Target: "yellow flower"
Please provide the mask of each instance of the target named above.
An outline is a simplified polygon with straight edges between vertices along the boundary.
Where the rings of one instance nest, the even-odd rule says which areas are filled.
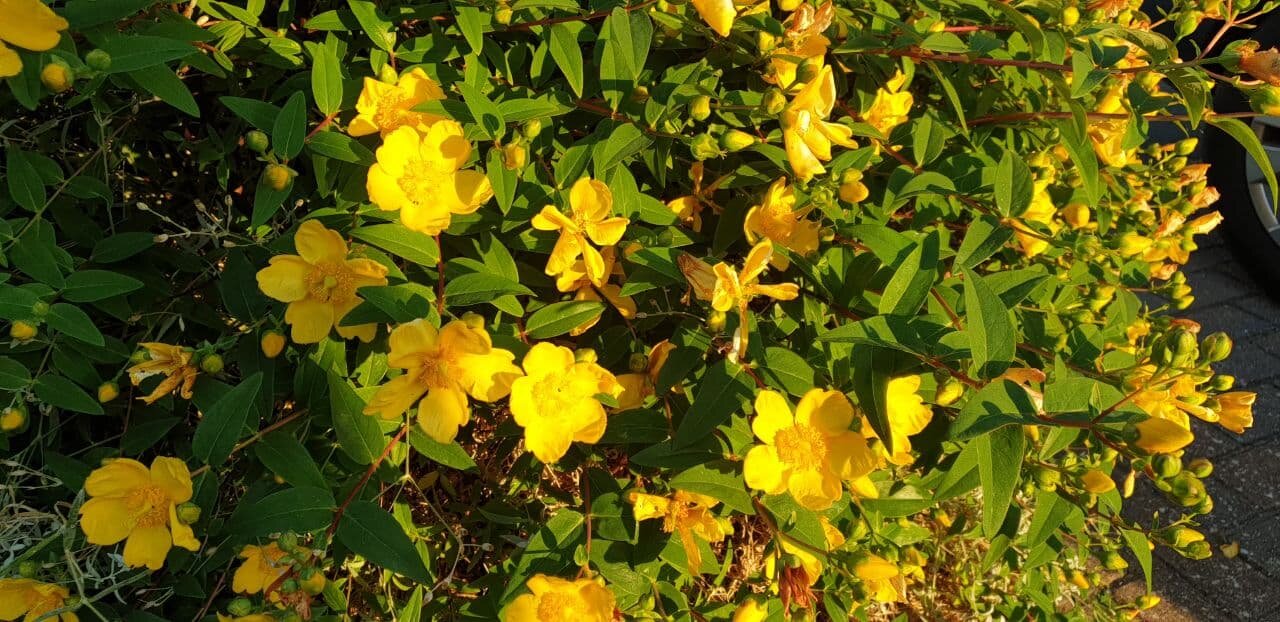
[[[1123,144],[1131,121],[1127,118],[1109,118],[1090,122],[1088,133],[1096,155],[1105,166],[1122,167],[1129,162],[1131,150],[1126,150]],[[1096,112],[1112,114],[1121,113],[1125,111],[1119,86],[1108,91],[1098,103]]]
[[[363,89],[356,103],[358,114],[347,127],[351,136],[363,136],[379,132],[384,136],[403,126],[411,127],[425,134],[430,126],[443,117],[432,114],[412,111],[420,103],[445,99],[445,95],[441,87],[420,68],[415,68],[400,78],[397,84],[389,84],[370,77],[364,78]]]
[[[700,550],[694,536],[708,542],[720,542],[727,536],[725,525],[714,515],[711,509],[720,502],[715,498],[704,495],[677,490],[670,497],[633,492],[629,498],[634,507],[635,518],[639,521],[657,518],[663,518],[663,532],[678,534],[687,558],[688,569],[693,574],[698,575],[702,560]]]
[[[167,377],[158,384],[149,395],[139,398],[149,405],[171,393],[177,392],[183,399],[191,399],[193,386],[199,372],[198,368],[192,364],[193,351],[187,348],[155,342],[145,342],[138,345],[147,351],[147,360],[130,367],[128,371],[132,384],[137,386],[146,378],[156,374],[163,374]]]
[[[805,218],[809,209],[795,210],[796,199],[794,190],[786,184],[786,178],[779,178],[770,185],[761,204],[750,208],[744,220],[744,231],[748,242],[753,244],[763,237],[800,255],[807,255],[817,251],[820,226],[818,222]],[[770,259],[770,264],[782,271],[789,267],[789,258],[780,254],[773,254]]]
[[[46,51],[56,46],[61,38],[60,31],[68,29],[68,22],[56,14],[40,0],[2,0],[0,4],[0,78],[14,76],[21,72],[22,66],[21,60],[17,53],[6,44],[33,51]]]
[[[532,227],[544,231],[560,231],[559,238],[548,260],[545,272],[549,275],[558,275],[572,268],[580,256],[584,259],[585,273],[592,283],[598,286],[603,284],[608,274],[602,255],[588,240],[602,247],[613,246],[621,239],[629,222],[626,217],[612,217],[613,199],[611,191],[603,182],[583,176],[570,189],[570,215],[565,215],[553,206],[547,205],[532,220]]]
[[[25,430],[28,420],[28,416],[25,408],[8,407],[0,411],[0,432],[9,433],[20,433]]]
[[[701,198],[704,194],[702,183],[705,168],[703,162],[698,161],[691,166],[690,177],[693,182],[693,193],[669,201],[665,204],[676,216],[678,220],[696,232],[700,232],[702,225],[701,212],[704,208]],[[713,192],[715,188],[707,188],[705,192]]]
[[[302,223],[293,237],[299,255],[278,255],[271,258],[270,265],[257,273],[258,287],[265,295],[288,304],[284,321],[291,325],[291,339],[298,344],[316,343],[324,339],[334,327],[342,338],[356,337],[367,342],[376,334],[377,324],[343,326],[339,324],[347,313],[363,302],[356,292],[359,287],[386,285],[386,267],[370,259],[359,258],[349,259],[347,246],[341,235],[315,220],[309,220]]]
[[[767,617],[767,607],[754,598],[749,598],[735,609],[731,622],[763,622]]]
[[[782,551],[796,558],[799,562],[799,569],[784,568],[784,575],[790,570],[799,570],[803,575],[802,585],[811,586],[815,584],[822,574],[823,566],[822,560],[808,548],[795,543],[788,537],[779,537],[776,542],[780,542]],[[824,532],[824,538],[827,551],[832,551],[844,545],[846,538],[829,520],[826,516],[819,516],[819,520]],[[765,573],[767,578],[771,580],[776,576],[776,556],[768,556],[765,563]]]
[[[1217,396],[1219,421],[1221,426],[1238,434],[1243,434],[1245,430],[1252,427],[1253,423],[1252,407],[1256,399],[1256,394],[1251,392],[1229,392]]]
[[[899,568],[891,562],[875,555],[868,555],[866,558],[856,564],[854,570],[855,575],[863,581],[871,599],[880,602],[896,602],[901,598],[895,582],[901,582]]]
[[[287,554],[274,541],[266,546],[245,545],[238,555],[244,560],[233,576],[233,591],[244,594],[254,594],[262,592],[273,586],[279,587],[276,583],[289,569],[289,565],[279,562]]]
[[[721,37],[727,37],[731,31],[734,22],[738,14],[738,6],[750,6],[754,0],[739,1],[735,0],[693,0],[692,4],[695,10],[705,23]],[[744,12],[745,15],[767,10],[769,3],[765,2],[760,2]]]
[[[783,113],[782,123],[785,152],[797,178],[805,182],[826,170],[821,163],[832,159],[831,146],[835,144],[849,148],[856,147],[851,128],[840,124],[826,121],[834,108],[836,97],[834,75],[831,66],[824,65],[814,79],[806,84],[796,95]]]
[[[156,457],[149,470],[140,462],[130,459],[114,459],[90,473],[85,483],[85,491],[90,498],[80,507],[80,523],[89,543],[97,545],[113,545],[125,539],[124,563],[131,567],[145,566],[152,570],[160,569],[173,544],[195,552],[200,546],[190,527],[178,520],[176,507],[192,498],[192,483],[189,470],[181,459],[169,457]]]
[[[679,255],[678,263],[696,297],[709,302],[716,311],[726,312],[732,309],[737,309],[739,322],[735,345],[730,358],[736,360],[739,354],[746,351],[748,338],[748,314],[750,301],[758,295],[784,301],[795,299],[799,293],[798,285],[793,283],[775,284],[762,284],[757,281],[773,256],[773,244],[766,238],[756,244],[749,253],[740,271],[735,271],[729,264],[722,262],[713,267],[689,255]]]
[[[1088,492],[1096,494],[1102,494],[1115,489],[1116,487],[1114,480],[1106,474],[1096,469],[1090,469],[1083,474],[1082,479],[1083,486]]]
[[[848,428],[854,418],[854,409],[841,392],[812,389],[801,398],[794,415],[783,396],[773,391],[761,391],[755,401],[755,416],[752,422],[753,433],[765,444],[753,446],[745,458],[744,475],[747,486],[771,494],[780,494],[788,491],[799,504],[809,509],[820,510],[830,507],[842,494],[842,481],[854,482],[858,494],[876,491],[866,476],[876,467],[876,460],[863,437]]]
[[[596,580],[583,578],[572,581],[537,573],[525,583],[530,593],[519,596],[504,610],[502,618],[504,622],[611,622],[614,618],[616,606],[614,594],[604,585]]]
[[[367,190],[371,201],[384,211],[400,211],[401,221],[407,228],[435,236],[450,226],[452,215],[473,213],[494,195],[489,181],[483,173],[463,168],[471,157],[472,146],[465,136],[461,124],[451,120],[439,120],[422,133],[413,127],[403,126],[387,134],[376,153],[377,161],[368,171]]]
[[[909,437],[923,431],[932,420],[933,412],[918,393],[922,378],[918,375],[910,375],[891,379],[888,384],[886,398],[886,408],[894,452],[891,456],[886,447],[882,447],[885,455],[891,463],[904,466],[909,465],[914,461]],[[862,430],[869,437],[878,437],[869,422],[864,418]]]
[[[671,351],[675,349],[675,345],[666,340],[662,340],[651,348],[647,357],[647,369],[642,373],[628,373],[617,376],[617,380],[623,389],[618,398],[618,410],[625,410],[640,407],[649,396],[654,395],[658,376]]]
[[[574,301],[601,301],[601,294],[626,320],[634,317],[637,310],[634,300],[629,296],[621,296],[621,285],[605,282],[600,284],[593,283],[588,273],[585,258],[579,258],[572,266],[559,274],[556,281],[557,287],[561,292],[575,292]],[[603,249],[600,254],[604,266],[606,282],[611,274],[622,276],[622,266],[616,262],[616,248],[611,246]],[[596,324],[602,316],[599,315],[570,330],[570,336],[578,336],[584,333]]]
[[[905,75],[900,70],[882,88],[878,89],[868,110],[864,115],[864,121],[875,128],[887,138],[892,130],[907,120],[909,111],[914,102],[913,95],[909,92],[901,90],[905,82]]]
[[[1030,221],[1043,225],[1055,233],[1058,227],[1053,218],[1056,212],[1052,199],[1046,187],[1052,182],[1052,178],[1035,181],[1032,201],[1020,218],[1013,220],[1014,234],[1024,256],[1029,258],[1041,254],[1049,247],[1049,243],[1044,234],[1027,226],[1023,221]]]
[[[816,9],[810,4],[806,3],[797,8],[788,18],[785,23],[787,40],[785,45],[775,50],[771,55],[772,75],[766,78],[780,87],[787,89],[798,87],[796,76],[798,66],[806,61],[821,60],[825,55],[831,41],[822,34],[830,25],[834,13],[833,4],[825,3],[820,9]]]
[[[32,622],[39,620],[70,622],[78,622],[78,616],[73,612],[64,612],[56,616],[45,617],[48,613],[65,607],[70,594],[66,587],[23,578],[0,578],[0,620],[11,621],[23,617],[24,622]]]
[[[1176,452],[1189,444],[1194,440],[1194,436],[1188,428],[1177,422],[1153,416],[1137,424],[1138,437],[1134,444],[1149,453],[1169,453]]]
[[[607,422],[604,407],[596,398],[596,394],[607,394],[616,398],[622,393],[622,387],[611,373],[593,362],[576,362],[572,350],[545,342],[534,345],[523,359],[523,367],[526,375],[515,380],[511,387],[510,409],[517,424],[523,427],[526,447],[542,462],[550,464],[560,460],[574,441],[593,444],[604,434]]]
[[[483,327],[472,327],[464,320],[453,320],[439,330],[423,318],[397,327],[391,334],[388,365],[406,370],[403,374],[382,385],[363,412],[386,419],[397,419],[418,402],[418,423],[429,436],[440,443],[452,443],[460,427],[470,420],[468,396],[486,402],[493,402],[509,395],[513,381],[521,375],[520,369],[513,364],[514,356],[511,352],[493,347],[491,339]]]

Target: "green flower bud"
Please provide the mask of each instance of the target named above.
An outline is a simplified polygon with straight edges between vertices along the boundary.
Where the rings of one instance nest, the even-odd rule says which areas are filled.
[[[277,545],[283,550],[287,552],[292,552],[296,550],[298,546],[298,538],[296,534],[292,532],[286,532],[281,534],[277,541]]]
[[[634,353],[630,355],[628,362],[628,367],[631,372],[636,373],[642,373],[646,371],[649,363],[648,356],[643,353]]]
[[[32,313],[38,317],[42,317],[50,311],[50,306],[47,302],[41,301],[37,301],[31,306]]]
[[[796,83],[805,83],[815,78],[818,74],[825,62],[823,58],[818,56],[814,56],[805,59],[796,69]]]
[[[221,372],[224,368],[224,362],[221,356],[215,353],[212,353],[202,358],[200,362],[200,369],[205,372],[211,374],[216,374]]]
[[[1172,480],[1170,493],[1176,501],[1185,507],[1198,505],[1207,493],[1202,482],[1189,473],[1184,472],[1179,474]]]
[[[1074,26],[1079,22],[1080,14],[1079,9],[1074,6],[1068,6],[1063,8],[1061,20],[1063,26],[1070,27]]]
[[[385,64],[379,71],[379,80],[388,84],[395,84],[399,81],[399,76],[395,68],[389,64]]]
[[[636,85],[630,93],[630,100],[635,103],[645,103],[650,97],[649,89],[643,85]]]
[[[198,522],[201,516],[201,507],[192,502],[186,502],[179,505],[176,509],[176,513],[178,518],[183,524],[190,525]]]
[[[234,616],[241,617],[250,615],[253,610],[253,604],[249,599],[241,597],[233,600],[227,605],[227,612]]]
[[[291,594],[299,591],[300,585],[296,579],[292,578],[288,578],[281,583],[280,590],[282,593]]]
[[[1122,555],[1114,551],[1110,551],[1103,557],[1103,565],[1106,569],[1115,571],[1122,570],[1128,567],[1127,563],[1124,559]]]
[[[100,403],[106,403],[115,399],[120,394],[119,386],[116,382],[108,381],[99,385],[97,389],[97,398]]]
[[[778,88],[770,88],[764,95],[761,102],[761,109],[768,115],[778,115],[785,109],[787,102],[785,94]]]
[[[1207,559],[1212,556],[1212,548],[1208,541],[1198,541],[1190,544],[1182,549],[1180,553],[1186,557],[1197,560]]]
[[[1193,137],[1179,141],[1175,147],[1175,153],[1181,156],[1188,156],[1195,152],[1198,145],[1198,139]]]
[[[1171,478],[1179,474],[1182,470],[1181,459],[1170,454],[1161,454],[1156,456],[1152,463],[1153,470],[1162,478]]]
[[[1212,377],[1210,381],[1210,388],[1216,391],[1223,392],[1228,391],[1233,388],[1236,379],[1234,376],[1225,374],[1220,374]]]
[[[90,68],[97,71],[105,71],[110,68],[112,61],[110,54],[104,50],[98,49],[94,49],[87,53],[84,58],[85,64]]]
[[[1190,366],[1199,354],[1196,336],[1188,330],[1178,329],[1171,336],[1170,343],[1171,357],[1171,364],[1176,367],[1185,367]]]
[[[756,138],[750,134],[735,129],[724,132],[719,141],[721,148],[731,153],[743,150],[755,144]]]
[[[1049,468],[1037,468],[1034,472],[1033,476],[1037,485],[1043,490],[1048,491],[1052,490],[1061,482],[1061,474],[1058,470]]]
[[[705,121],[711,114],[711,97],[704,95],[699,95],[689,102],[689,113],[691,118],[697,121]]]
[[[1280,115],[1280,87],[1269,85],[1264,85],[1255,88],[1249,91],[1249,100],[1251,108],[1256,112],[1268,115]]]
[[[269,147],[269,138],[266,133],[259,130],[251,130],[245,134],[244,141],[247,148],[256,153],[265,153]]]
[[[1199,479],[1207,478],[1213,473],[1213,465],[1207,458],[1194,458],[1185,468]]]
[[[18,573],[21,577],[30,579],[36,577],[40,569],[40,565],[36,562],[31,560],[24,560],[18,564]]]
[[[504,146],[501,153],[504,168],[508,170],[518,170],[523,168],[527,162],[527,157],[528,151],[522,144],[512,143]]]
[[[1182,12],[1175,21],[1175,30],[1177,38],[1183,38],[1191,35],[1199,25],[1204,16],[1202,11],[1187,10]]]
[[[534,118],[527,121],[522,125],[521,130],[522,135],[527,139],[532,140],[542,131],[542,120]]]
[[[718,157],[722,154],[716,140],[708,134],[704,133],[694,137],[690,144],[691,151],[694,158],[700,161]]]
[[[1233,343],[1230,337],[1226,334],[1222,332],[1217,332],[1207,336],[1201,346],[1201,352],[1204,362],[1209,363],[1215,363],[1226,359],[1230,354],[1233,347]]]

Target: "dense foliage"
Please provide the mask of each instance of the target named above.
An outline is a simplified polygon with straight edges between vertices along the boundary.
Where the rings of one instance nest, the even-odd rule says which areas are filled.
[[[1220,40],[1271,8],[1248,0],[1176,0],[1166,15],[1144,15],[1128,0],[842,0],[832,3],[715,0],[313,1],[0,0],[0,129],[5,183],[0,195],[0,313],[12,337],[0,357],[0,619],[250,620],[361,619],[605,620],[922,619],[1109,619],[1131,617],[1158,601],[1114,602],[1100,577],[1134,564],[1151,581],[1152,546],[1199,558],[1212,554],[1194,521],[1213,507],[1203,482],[1213,465],[1180,458],[1199,427],[1249,428],[1254,397],[1211,368],[1230,353],[1231,341],[1176,315],[1193,300],[1180,266],[1219,219],[1192,137],[1167,145],[1147,141],[1152,122],[1173,123],[1188,135],[1211,124],[1261,153],[1243,113],[1217,114],[1206,107],[1210,87],[1245,89],[1260,111],[1280,105],[1280,54]],[[1136,486],[1153,486],[1183,509],[1134,521],[1120,511]],[[1186,58],[1158,26],[1185,37],[1203,22],[1218,35]]]

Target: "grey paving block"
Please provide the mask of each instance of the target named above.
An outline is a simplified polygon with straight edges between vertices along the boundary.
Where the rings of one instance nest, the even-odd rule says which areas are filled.
[[[1280,443],[1260,443],[1245,448],[1240,451],[1219,458],[1214,461],[1215,471],[1221,479],[1222,483],[1252,500],[1261,508],[1280,507]],[[1274,536],[1280,541],[1280,528]]]
[[[1262,348],[1246,340],[1237,340],[1236,345],[1230,357],[1214,366],[1216,372],[1236,376],[1236,388],[1252,390],[1269,385],[1271,380],[1280,375],[1280,357],[1271,354]],[[1235,334],[1228,330],[1228,334]]]
[[[1215,556],[1204,560],[1187,560],[1167,548],[1157,547],[1155,555],[1173,568],[1186,583],[1164,581],[1156,593],[1181,606],[1201,620],[1275,620],[1280,608],[1280,590],[1276,589],[1274,580],[1240,556],[1228,560],[1216,550],[1220,542],[1214,541]]]
[[[1280,507],[1268,511],[1257,513],[1240,526],[1239,534],[1236,539],[1240,544],[1240,557],[1260,569],[1274,579],[1280,580],[1280,539],[1275,532],[1280,528]]]
[[[1275,321],[1270,321],[1230,304],[1219,304],[1203,307],[1193,307],[1183,316],[1195,321],[1201,325],[1201,334],[1207,334],[1224,330],[1238,342],[1248,341],[1247,337],[1273,334],[1277,327]]]
[[[1193,309],[1200,305],[1211,306],[1219,303],[1232,301],[1251,296],[1256,296],[1260,294],[1260,290],[1250,281],[1239,279],[1220,267],[1211,267],[1197,273],[1191,273],[1187,280],[1195,297]]]

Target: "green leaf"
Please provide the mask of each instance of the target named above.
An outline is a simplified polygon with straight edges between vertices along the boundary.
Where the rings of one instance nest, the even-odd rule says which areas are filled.
[[[1143,571],[1148,592],[1152,589],[1152,553],[1149,540],[1145,534],[1140,531],[1134,530],[1122,529],[1121,532]]]
[[[1009,509],[1020,476],[1025,448],[1025,438],[1022,429],[1017,426],[1006,426],[976,438],[971,442],[977,444],[979,477],[983,490],[982,528],[985,535],[991,538],[998,532]]]
[[[815,386],[815,372],[805,359],[787,348],[779,347],[767,347],[765,351],[765,364],[760,367],[759,371],[766,382],[771,385],[784,389],[787,393],[800,397]]]
[[[133,15],[144,9],[153,5],[159,0],[69,0],[59,13],[68,23],[72,30],[79,31]]]
[[[675,489],[707,495],[722,501],[727,508],[750,515],[755,514],[750,495],[746,490],[742,475],[734,465],[727,461],[716,461],[709,463],[695,466],[678,473],[669,480],[669,485]]]
[[[346,380],[333,372],[327,374],[332,421],[339,446],[346,455],[359,464],[371,464],[385,449],[386,440],[375,417],[363,414],[366,403],[356,392]]]
[[[445,298],[447,306],[468,306],[491,301],[500,296],[512,294],[517,295],[533,295],[532,291],[515,281],[502,277],[490,274],[470,273],[449,280],[445,287]]]
[[[277,156],[287,160],[296,156],[302,150],[306,129],[306,101],[304,95],[299,91],[292,94],[277,117],[271,131],[272,149]]]
[[[970,396],[959,414],[951,424],[949,436],[953,439],[962,440],[981,435],[1006,425],[1035,423],[1036,408],[1026,391],[1018,384],[1006,379],[990,382],[975,394]]]
[[[197,51],[189,42],[156,36],[132,35],[114,35],[104,42],[101,49],[111,55],[111,63],[106,72],[110,74],[131,72],[159,65],[188,56]]]
[[[891,378],[887,366],[892,360],[893,352],[877,346],[855,347],[850,358],[852,369],[854,394],[862,411],[867,417],[873,429],[891,454],[896,450],[893,445],[890,423],[888,416],[887,387]]]
[[[975,219],[969,223],[967,231],[953,261],[953,271],[958,272],[962,269],[971,269],[998,252],[1013,236],[1012,228],[1002,225],[995,217],[985,215]]]
[[[477,465],[465,449],[455,442],[447,444],[440,443],[432,439],[415,426],[408,434],[408,441],[413,448],[426,457],[442,465],[455,469],[464,471],[477,469]]]
[[[458,3],[454,3],[454,16],[457,24],[464,37],[474,54],[480,54],[483,50],[483,29],[490,19],[479,7]]]
[[[421,318],[438,318],[435,310],[431,302],[435,299],[434,292],[430,287],[416,283],[406,283],[393,286],[370,286],[361,288],[357,291],[364,301],[340,320],[339,326],[353,326],[371,323],[405,323]]]
[[[367,166],[372,165],[376,160],[373,152],[348,135],[335,131],[321,131],[306,139],[307,148],[316,154],[344,162],[359,164]]]
[[[1012,363],[1016,350],[1016,332],[1009,310],[981,276],[965,269],[964,276],[965,326],[975,367],[979,376],[983,378],[993,378],[1003,373]]]
[[[268,222],[280,208],[283,202],[291,192],[294,183],[291,178],[284,188],[278,190],[272,187],[267,178],[266,170],[264,169],[255,188],[253,209],[250,221],[252,226],[260,226]]]
[[[17,391],[27,386],[31,380],[31,376],[26,366],[19,362],[11,358],[0,356],[0,390],[11,391]]]
[[[1031,550],[1047,541],[1057,530],[1074,508],[1072,504],[1055,492],[1040,491],[1036,496],[1034,513],[1026,534],[1026,547]]]
[[[1079,173],[1089,203],[1096,205],[1101,196],[1101,186],[1098,160],[1087,135],[1077,127],[1074,119],[1062,119],[1056,123],[1062,138],[1062,143],[1067,150]]]
[[[581,24],[569,22],[554,23],[548,31],[548,42],[551,55],[557,66],[565,76],[575,95],[579,97],[583,96],[584,74],[582,48],[578,36],[584,29]]]
[[[65,303],[57,303],[52,305],[45,319],[49,326],[60,332],[85,343],[98,346],[104,345],[104,338],[90,317],[81,309],[73,305]]]
[[[905,260],[898,268],[884,289],[878,307],[879,313],[890,315],[914,315],[925,302],[937,276],[939,252],[939,237],[934,234],[926,236],[919,240]]]
[[[326,488],[328,484],[312,456],[293,433],[282,431],[276,431],[261,438],[254,446],[255,455],[267,468],[290,484],[297,487]]]
[[[285,489],[252,502],[240,503],[226,524],[226,531],[247,538],[263,537],[275,533],[285,532],[306,533],[326,527],[332,519],[336,505],[330,492],[326,489],[297,487]]]
[[[100,404],[79,386],[62,376],[47,372],[36,379],[33,389],[36,397],[45,403],[64,410],[95,415],[103,414],[103,410]]]
[[[508,170],[504,164],[502,150],[494,148],[490,150],[487,157],[486,175],[494,192],[494,196],[500,208],[504,214],[511,208],[519,181],[519,170]]]
[[[597,301],[582,300],[557,302],[542,308],[532,314],[526,323],[526,334],[532,339],[546,339],[567,333],[578,326],[597,318],[603,313],[606,305]]]
[[[348,5],[359,24],[374,45],[384,51],[392,52],[395,42],[395,35],[392,23],[383,17],[372,0],[348,0]]]
[[[382,249],[392,254],[422,266],[436,267],[439,257],[439,252],[434,237],[423,233],[411,230],[399,223],[388,223],[361,227],[351,231],[350,236]]]
[[[483,93],[477,87],[465,82],[456,85],[462,96],[467,107],[487,138],[496,139],[502,137],[505,127],[505,122],[501,110]]]
[[[1165,77],[1169,79],[1183,96],[1187,112],[1192,128],[1198,127],[1205,111],[1209,93],[1201,70],[1190,67],[1174,67],[1165,72]]]
[[[190,90],[181,78],[170,68],[162,64],[152,66],[130,71],[127,75],[142,88],[179,110],[193,117],[200,118],[200,113],[199,107]]]
[[[147,250],[154,245],[155,235],[149,232],[124,232],[103,239],[95,245],[90,256],[92,261],[99,264],[113,263],[127,259]]]
[[[343,84],[340,60],[337,56],[336,47],[308,42],[306,46],[312,56],[313,62],[311,74],[311,86],[314,99],[318,110],[326,116],[336,113],[341,107],[343,96]]]
[[[431,583],[430,575],[412,541],[395,518],[376,504],[368,501],[355,501],[348,506],[340,521],[336,534],[337,540],[354,552],[376,565],[422,583]]]
[[[132,292],[142,287],[143,283],[135,278],[109,271],[90,269],[74,273],[67,278],[61,294],[64,299],[73,302],[92,302]]]
[[[677,449],[690,446],[704,438],[736,412],[741,412],[744,404],[754,396],[754,385],[740,365],[722,360],[711,366],[703,377],[694,393],[694,398],[684,418],[677,429],[674,438],[674,444]]]
[[[196,429],[192,441],[192,455],[206,463],[215,466],[222,464],[230,455],[233,448],[244,432],[252,414],[257,416],[258,393],[262,384],[262,373],[258,372],[244,380],[207,409]]]
[[[20,206],[32,212],[38,212],[42,210],[47,199],[44,183],[35,167],[31,162],[27,153],[10,144],[6,149],[6,167],[5,174],[10,197]]]
[[[1272,205],[1280,205],[1280,190],[1274,169],[1266,151],[1262,146],[1259,137],[1249,126],[1237,119],[1226,117],[1216,117],[1207,118],[1208,122],[1233,138],[1249,153],[1262,172],[1271,191]]]
[[[239,117],[263,132],[271,132],[281,111],[279,107],[269,103],[253,99],[227,96],[219,97],[219,101]]]
[[[996,203],[1002,214],[1007,215],[1018,215],[1023,213],[1031,203],[1034,191],[1030,169],[1021,157],[1010,150],[1005,150],[996,170],[996,177],[994,181]]]
[[[601,88],[612,108],[616,110],[631,90],[646,62],[652,38],[653,25],[644,11],[628,11],[622,7],[615,7],[604,22],[597,45],[599,60]]]
[[[636,125],[629,123],[620,123],[610,134],[608,139],[594,150],[593,156],[596,178],[606,178],[609,170],[626,159],[638,153],[650,145],[653,141],[651,137],[639,129]]]

